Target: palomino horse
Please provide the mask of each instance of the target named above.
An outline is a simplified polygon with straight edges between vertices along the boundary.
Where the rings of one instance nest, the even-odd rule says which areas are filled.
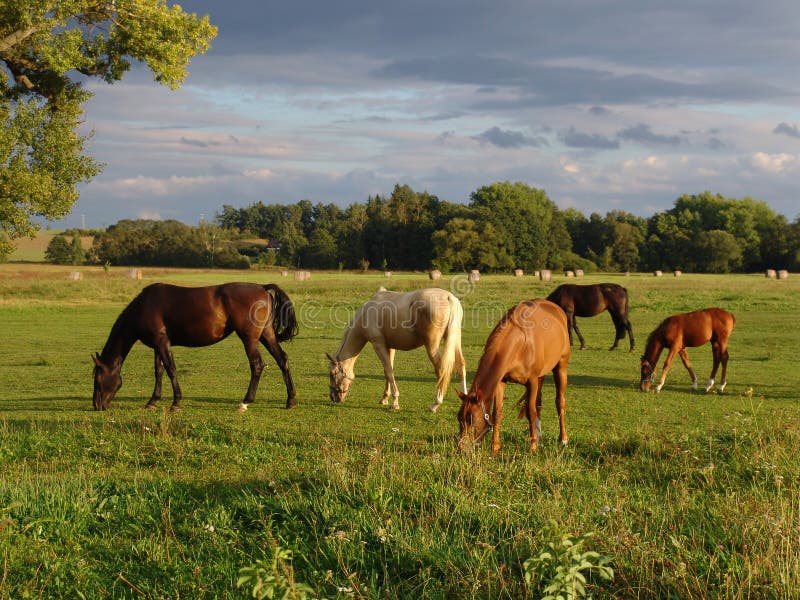
[[[154,408],[161,395],[161,381],[165,368],[171,381],[173,392],[172,410],[178,410],[182,394],[177,378],[171,346],[206,346],[219,342],[235,331],[243,343],[250,365],[251,375],[249,387],[238,411],[244,411],[253,400],[264,365],[258,346],[260,341],[280,366],[287,391],[287,409],[295,406],[295,391],[288,365],[288,359],[278,342],[289,340],[297,334],[297,325],[293,304],[287,295],[275,284],[231,283],[206,287],[190,288],[158,283],[146,287],[122,312],[114,324],[102,353],[92,357],[95,364],[93,405],[95,410],[106,410],[122,384],[121,367],[133,344],[138,340],[155,350],[155,388],[146,408]]]
[[[644,354],[641,358],[641,373],[640,390],[649,391],[656,378],[656,364],[663,349],[668,348],[668,354],[663,366],[660,382],[654,387],[657,392],[663,388],[667,373],[676,354],[680,356],[682,361],[692,378],[694,391],[698,389],[698,382],[685,348],[702,346],[710,341],[712,345],[713,359],[713,367],[705,391],[708,392],[713,387],[718,367],[722,365],[721,381],[717,390],[722,393],[726,385],[726,373],[728,358],[727,346],[729,337],[734,328],[736,318],[730,313],[720,308],[708,308],[687,313],[679,314],[667,318],[649,335]]]
[[[553,371],[556,390],[556,404],[560,425],[559,441],[562,445],[568,443],[565,423],[567,371],[571,351],[565,313],[555,304],[546,300],[536,299],[523,302],[510,310],[500,321],[488,338],[469,394],[458,393],[463,402],[458,414],[460,428],[459,448],[464,450],[472,432],[472,441],[478,443],[489,430],[493,430],[492,450],[495,455],[500,449],[500,426],[502,421],[505,383],[512,382],[526,386],[519,417],[525,414],[529,422],[531,450],[536,450],[538,441],[541,436],[540,420],[542,387],[545,373]],[[488,412],[494,405],[491,418]]]
[[[437,379],[436,401],[429,409],[434,412],[441,406],[455,365],[460,371],[463,391],[466,392],[466,366],[461,347],[461,327],[463,311],[459,300],[451,293],[435,287],[404,293],[391,292],[382,288],[359,309],[344,332],[340,346],[334,356],[327,355],[330,361],[330,399],[336,403],[344,400],[354,379],[354,364],[367,342],[371,343],[383,366],[386,382],[385,389],[380,404],[387,405],[390,394],[393,398],[392,409],[399,410],[399,392],[393,372],[393,363],[396,350],[410,350],[424,346],[434,367]]]
[[[624,338],[627,331],[630,343],[630,351],[634,350],[634,341],[631,324],[628,317],[628,301],[627,290],[620,285],[608,283],[586,285],[564,284],[555,289],[547,298],[561,307],[567,315],[570,343],[572,345],[572,328],[580,340],[581,350],[585,349],[584,339],[577,325],[576,317],[593,317],[607,309],[614,324],[616,332],[615,340],[609,350],[616,349],[620,340]]]

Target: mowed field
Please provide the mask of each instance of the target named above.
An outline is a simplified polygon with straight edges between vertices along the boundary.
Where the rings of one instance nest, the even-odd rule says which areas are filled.
[[[754,275],[665,277],[592,275],[580,282],[614,281],[628,288],[637,350],[629,354],[627,339],[609,353],[615,331],[607,314],[579,321],[588,349],[571,354],[567,395],[568,446],[558,447],[553,378],[545,380],[541,447],[529,453],[526,424],[512,407],[523,389],[509,384],[500,455],[493,459],[487,444],[466,456],[456,450],[458,398],[451,390],[438,414],[429,413],[436,379],[423,349],[396,355],[401,411],[378,405],[383,388],[383,370],[370,347],[356,363],[356,379],[345,404],[329,402],[326,352],[334,353],[351,314],[382,285],[400,291],[431,286],[425,274],[313,273],[310,282],[297,282],[270,272],[145,270],[142,282],[125,278],[126,269],[83,268],[83,281],[67,281],[68,268],[13,264],[0,266],[0,598],[252,598],[256,577],[236,587],[241,568],[249,568],[276,597],[375,598],[537,598],[554,578],[554,565],[546,559],[522,566],[569,535],[587,537],[583,548],[611,558],[612,581],[589,577],[587,590],[599,598],[798,598],[800,594],[800,375],[797,356],[800,278],[777,281]],[[244,415],[236,412],[250,373],[241,344],[235,336],[207,349],[174,348],[184,398],[182,411],[169,414],[170,389],[167,383],[161,410],[143,411],[153,387],[152,351],[137,343],[122,369],[123,385],[108,412],[92,411],[91,353],[101,350],[116,316],[144,285],[157,281],[201,285],[237,280],[280,284],[293,299],[300,321],[299,337],[285,344],[298,392],[299,407],[287,412],[281,374],[268,355],[256,401]],[[709,306],[720,306],[736,314],[725,395],[692,392],[688,374],[677,359],[660,394],[638,392],[639,360],[648,333],[667,315]],[[458,294],[465,309],[463,341],[470,382],[488,334],[507,308],[524,299],[546,296],[564,277],[546,284],[527,276],[493,275],[472,286],[463,276],[445,276],[437,284]],[[708,346],[688,351],[702,384],[712,367]]]

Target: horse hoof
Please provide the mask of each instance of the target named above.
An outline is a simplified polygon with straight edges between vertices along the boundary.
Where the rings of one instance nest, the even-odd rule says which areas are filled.
[[[158,406],[154,403],[152,403],[148,402],[145,406],[144,409],[147,410],[155,410],[157,407]]]
[[[441,405],[437,403],[436,403],[432,405],[431,405],[429,409],[431,413],[436,413]]]
[[[379,403],[379,404],[383,406],[387,406],[389,404],[388,399],[384,398],[382,398]]]
[[[297,406],[297,402],[293,400],[290,401],[286,403],[286,409],[291,409],[296,407]]]
[[[395,411],[399,411],[400,409],[400,408],[399,404],[393,404],[391,407],[391,409]]]
[[[181,409],[181,407],[177,405],[172,405],[169,410],[169,412],[176,413],[174,412],[179,412]]]
[[[246,412],[248,410],[248,406],[246,404],[242,403],[240,403],[240,404],[237,408],[237,412],[242,413]]]

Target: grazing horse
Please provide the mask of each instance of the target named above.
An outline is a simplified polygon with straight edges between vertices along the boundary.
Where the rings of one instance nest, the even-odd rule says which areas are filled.
[[[461,347],[461,327],[463,311],[459,300],[451,293],[435,287],[405,293],[391,292],[382,288],[359,309],[344,332],[340,346],[333,357],[326,355],[330,361],[330,399],[336,403],[344,400],[354,379],[354,364],[367,342],[371,343],[383,366],[386,382],[385,389],[380,404],[387,405],[390,394],[393,398],[392,409],[399,410],[399,392],[393,372],[393,363],[396,350],[410,350],[424,346],[434,367],[437,379],[437,389],[435,401],[430,410],[435,413],[442,404],[454,367],[460,369],[462,389],[466,393],[466,366]]]
[[[478,443],[488,431],[493,430],[492,451],[495,456],[500,449],[500,425],[502,420],[505,383],[512,382],[526,386],[519,416],[525,415],[529,421],[531,450],[536,450],[538,441],[541,436],[540,420],[542,387],[545,373],[552,371],[555,380],[556,402],[560,425],[559,441],[563,445],[567,443],[565,423],[567,371],[571,351],[565,313],[554,303],[541,299],[524,301],[507,312],[489,336],[473,382],[468,394],[458,394],[463,403],[458,413],[460,429],[458,448],[465,450],[469,441]],[[488,410],[493,408],[491,418]]]
[[[619,340],[624,339],[626,331],[630,341],[630,351],[634,350],[634,341],[632,327],[628,317],[628,301],[627,290],[620,285],[608,283],[586,285],[564,284],[555,289],[546,299],[561,306],[567,316],[570,344],[573,342],[572,329],[574,329],[579,339],[581,345],[580,350],[586,349],[584,339],[578,327],[576,317],[593,317],[608,309],[617,333],[613,344],[608,350],[613,350],[617,348]]]
[[[293,304],[285,293],[275,284],[231,283],[207,287],[189,288],[160,283],[147,286],[122,312],[113,326],[102,353],[92,356],[95,365],[93,406],[95,410],[106,410],[123,382],[120,375],[122,365],[132,346],[138,341],[154,349],[155,388],[146,408],[154,408],[161,395],[162,372],[167,371],[173,390],[172,411],[178,410],[182,394],[177,377],[171,346],[201,347],[215,344],[235,331],[243,343],[250,364],[251,376],[248,390],[238,409],[242,413],[254,399],[264,364],[258,347],[259,342],[264,345],[280,367],[287,390],[287,409],[295,406],[295,391],[288,365],[288,357],[278,343],[292,339],[298,332]]]
[[[713,367],[704,392],[710,391],[714,384],[718,366],[722,365],[721,381],[717,390],[722,393],[726,385],[726,373],[728,358],[727,346],[729,337],[735,326],[735,318],[731,313],[719,308],[708,308],[687,313],[679,314],[667,318],[649,335],[644,354],[641,358],[641,373],[640,390],[649,391],[656,378],[656,364],[663,349],[668,348],[668,354],[663,366],[660,382],[654,387],[657,392],[663,388],[667,373],[676,354],[680,356],[682,361],[692,378],[694,391],[698,389],[698,382],[685,348],[702,346],[710,341],[712,345],[713,359]]]

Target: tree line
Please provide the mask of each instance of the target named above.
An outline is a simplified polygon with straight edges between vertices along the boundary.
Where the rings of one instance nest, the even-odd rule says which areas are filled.
[[[796,269],[800,264],[800,217],[790,224],[784,215],[776,214],[765,202],[749,198],[733,199],[709,192],[678,197],[672,208],[645,219],[621,210],[585,215],[574,208],[560,210],[544,191],[521,183],[499,182],[476,189],[467,205],[445,202],[426,192],[416,192],[406,185],[396,185],[391,195],[370,197],[366,203],[355,203],[346,208],[304,200],[290,205],[256,203],[243,209],[225,205],[215,221],[224,230],[248,233],[279,242],[278,260],[281,264],[312,268],[424,269],[501,271],[510,269],[581,268],[587,271],[639,271],[680,269],[689,272],[750,272],[768,268]]]
[[[582,269],[586,271],[639,271],[680,269],[689,272],[750,272],[770,268],[800,268],[800,217],[791,223],[763,202],[749,198],[733,199],[709,192],[678,197],[672,208],[645,219],[621,210],[585,215],[572,207],[561,211],[543,190],[521,183],[497,182],[472,192],[468,205],[446,202],[427,192],[416,192],[407,185],[396,185],[389,197],[378,195],[346,207],[303,200],[293,204],[267,204],[260,202],[239,209],[225,204],[213,222],[192,226],[176,221],[123,220],[96,234],[86,260],[100,264],[243,268],[253,264],[325,269],[421,270],[433,267],[446,271],[507,271],[511,269]],[[75,263],[79,247],[65,239],[59,242],[66,263]]]

